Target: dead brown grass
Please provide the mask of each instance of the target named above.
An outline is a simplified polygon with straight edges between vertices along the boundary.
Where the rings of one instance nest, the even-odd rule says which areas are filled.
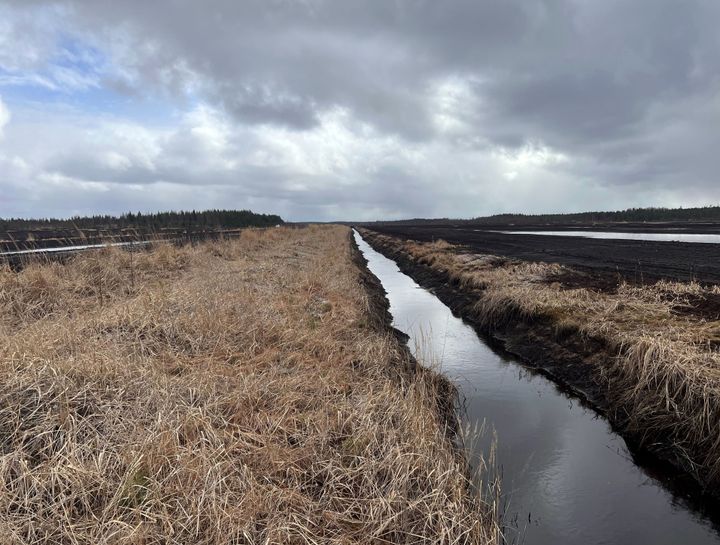
[[[558,338],[571,333],[598,341],[607,348],[608,357],[590,371],[605,384],[606,393],[625,430],[651,444],[658,441],[671,446],[673,452],[698,479],[714,490],[720,490],[720,395],[720,322],[689,313],[678,313],[677,308],[690,307],[695,299],[718,294],[718,287],[687,283],[660,282],[643,286],[620,285],[616,293],[606,293],[584,288],[566,289],[553,280],[571,271],[557,264],[521,262],[494,256],[467,253],[442,241],[427,243],[405,241],[367,231],[362,234],[376,245],[392,252],[399,252],[414,261],[428,266],[476,297],[471,317],[491,331],[516,321],[551,323]]]
[[[441,378],[429,372],[411,374],[403,364],[407,354],[379,320],[352,256],[348,229],[340,227],[247,231],[240,239],[188,247],[159,246],[154,251],[131,254],[115,248],[83,255],[66,264],[34,264],[19,272],[0,271],[0,543],[5,544],[488,543],[500,541],[495,509],[469,487],[465,462],[450,442],[437,397],[447,393]]]

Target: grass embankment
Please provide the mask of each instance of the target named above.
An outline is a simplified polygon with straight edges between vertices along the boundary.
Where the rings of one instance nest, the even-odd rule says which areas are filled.
[[[407,365],[407,352],[391,333],[380,293],[353,253],[348,229],[343,227],[246,231],[240,239],[189,247],[157,246],[153,251],[131,254],[115,248],[81,255],[64,264],[31,264],[18,273],[0,270],[0,534],[3,545],[37,543],[79,544],[400,543],[497,543],[499,539],[494,509],[470,490],[465,463],[448,438],[440,409],[448,389],[440,376]]]
[[[419,243],[364,231],[363,235],[375,247],[410,267],[419,266],[463,294],[468,300],[461,312],[486,332],[508,334],[523,324],[522,334],[538,332],[562,347],[580,351],[583,356],[580,372],[590,378],[602,397],[611,421],[633,441],[671,460],[716,494],[720,491],[720,362],[720,323],[701,308],[703,302],[717,300],[720,288],[692,283],[659,282],[648,285],[632,285],[619,281],[612,290],[578,286],[582,273],[557,264],[517,261],[497,256],[476,254],[445,242]],[[576,366],[569,382],[578,379]],[[537,358],[545,357],[538,346]]]

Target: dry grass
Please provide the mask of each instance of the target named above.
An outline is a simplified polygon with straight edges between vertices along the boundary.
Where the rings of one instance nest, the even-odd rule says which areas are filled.
[[[184,247],[160,246],[153,251],[130,254],[116,248],[83,255],[66,264],[34,264],[17,273],[4,269],[0,274],[0,539],[3,545],[21,544],[496,543],[500,541],[495,509],[470,488],[464,460],[452,446],[437,406],[446,392],[442,378],[428,372],[410,373],[404,363],[407,354],[379,320],[357,266],[353,263],[348,229],[340,227],[248,231],[238,240]]]
[[[600,358],[591,371],[604,385],[612,407],[618,411],[615,416],[629,433],[642,436],[647,444],[658,441],[671,445],[674,453],[699,480],[714,490],[720,489],[720,393],[720,322],[689,313],[678,313],[678,308],[691,308],[696,298],[716,295],[720,291],[717,286],[704,287],[696,283],[661,282],[644,286],[620,285],[616,293],[600,292],[587,288],[566,289],[554,280],[572,271],[558,264],[521,262],[494,256],[467,253],[444,242],[422,243],[401,240],[365,231],[365,236],[376,245],[426,265],[475,296],[473,318],[490,330],[501,328],[515,321],[550,323],[558,340],[570,333],[595,340],[607,348],[608,357]]]

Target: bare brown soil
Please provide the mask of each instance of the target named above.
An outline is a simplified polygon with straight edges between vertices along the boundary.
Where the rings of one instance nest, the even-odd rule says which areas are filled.
[[[673,306],[673,310],[676,314],[690,316],[710,321],[716,321],[720,320],[720,294],[716,293],[695,293],[691,294],[687,294],[685,298],[679,302],[676,302]]]

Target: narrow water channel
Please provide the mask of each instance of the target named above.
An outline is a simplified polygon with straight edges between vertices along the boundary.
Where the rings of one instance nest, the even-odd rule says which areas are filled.
[[[497,457],[501,472],[507,524],[513,526],[507,538],[529,545],[720,544],[720,536],[711,522],[691,509],[634,463],[624,441],[612,431],[607,422],[563,393],[545,378],[498,354],[482,341],[471,327],[453,315],[447,306],[400,271],[395,263],[375,251],[355,232],[357,244],[368,261],[370,270],[380,279],[389,299],[394,326],[409,335],[411,350],[421,349],[423,358],[431,357],[439,362],[441,370],[457,383],[465,403],[465,418],[471,423],[483,421],[497,432]],[[480,440],[476,448],[482,451],[488,448],[489,440]]]

